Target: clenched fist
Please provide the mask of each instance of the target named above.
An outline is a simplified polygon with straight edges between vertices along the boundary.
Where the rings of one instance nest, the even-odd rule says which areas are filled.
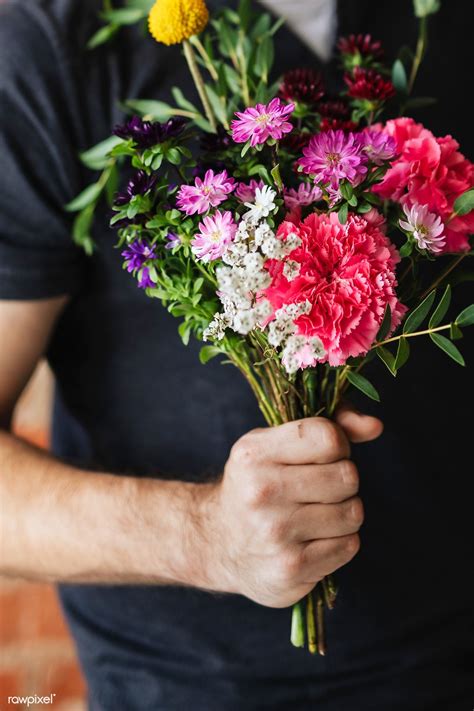
[[[350,457],[350,442],[370,441],[381,434],[383,424],[375,418],[362,415],[348,409],[341,409],[334,422],[319,417],[300,420],[272,428],[253,430],[238,440],[232,449],[221,481],[207,489],[195,538],[200,540],[200,574],[198,584],[210,589],[242,594],[261,604],[272,607],[287,607],[301,599],[324,577],[351,560],[359,550],[359,532],[364,516],[362,502],[358,496],[359,478],[357,469]]]

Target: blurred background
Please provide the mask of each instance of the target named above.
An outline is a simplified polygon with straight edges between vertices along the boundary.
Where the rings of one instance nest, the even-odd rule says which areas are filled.
[[[74,647],[61,615],[60,608],[54,586],[0,578],[0,697],[56,694],[54,701],[54,711],[85,711],[85,687],[77,661]],[[23,395],[15,413],[14,426],[16,433],[38,446],[48,448],[50,413],[54,380],[47,366],[44,362],[39,367]],[[45,709],[44,705],[15,704],[14,709]]]

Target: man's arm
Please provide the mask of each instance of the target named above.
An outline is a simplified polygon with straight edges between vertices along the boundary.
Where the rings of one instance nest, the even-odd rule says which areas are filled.
[[[128,477],[82,471],[18,440],[6,431],[15,403],[40,357],[44,352],[55,323],[65,305],[64,297],[34,302],[0,302],[0,420],[5,428],[0,432],[1,574],[65,582],[182,584],[245,595],[263,604],[276,607],[290,605],[310,590],[319,579],[349,561],[359,549],[358,530],[363,520],[362,505],[357,496],[358,472],[349,458],[349,440],[364,441],[380,435],[380,421],[350,412],[340,413],[340,426],[316,417],[275,428],[251,431],[235,444],[221,480],[209,485]]]

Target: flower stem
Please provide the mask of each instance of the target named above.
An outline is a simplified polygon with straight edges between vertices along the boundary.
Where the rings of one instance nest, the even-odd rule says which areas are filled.
[[[427,41],[427,18],[423,16],[420,20],[419,29],[419,33],[415,55],[412,66],[408,86],[408,94],[411,94],[422,61],[426,51]]]
[[[320,584],[316,588],[316,622],[318,645],[318,652],[321,656],[325,656],[326,652],[325,636],[324,627],[324,601],[323,597],[321,593]]]
[[[439,331],[446,330],[451,328],[451,324],[448,324],[434,328],[429,328],[425,330],[420,331],[411,333],[403,333],[399,335],[374,344],[371,348],[376,348],[387,344],[393,342],[400,340],[402,338],[408,338],[431,334]]]
[[[460,263],[466,256],[467,252],[463,252],[454,259],[448,267],[422,295],[421,295],[419,300],[421,301],[449,275]]]
[[[217,125],[215,117],[211,107],[202,76],[198,66],[192,46],[188,40],[183,40],[183,46],[185,57],[202,103],[205,113],[214,133],[217,133]]]
[[[219,78],[216,70],[214,66],[210,57],[201,41],[197,35],[195,35],[190,38],[190,42],[195,46],[197,50],[204,62],[207,69],[213,80],[217,82]]]
[[[316,631],[315,614],[313,595],[312,591],[307,595],[306,602],[306,624],[308,644],[308,649],[311,654],[316,654],[318,651],[318,647]]]
[[[305,641],[305,630],[303,616],[303,610],[302,603],[298,602],[293,606],[292,611],[291,636],[291,641],[292,645],[299,648],[304,647]]]

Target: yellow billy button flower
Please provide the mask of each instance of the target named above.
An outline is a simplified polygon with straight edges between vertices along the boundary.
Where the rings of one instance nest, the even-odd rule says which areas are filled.
[[[149,31],[155,40],[166,45],[178,44],[203,31],[209,21],[209,13],[204,0],[157,0],[150,11],[148,21]]]

